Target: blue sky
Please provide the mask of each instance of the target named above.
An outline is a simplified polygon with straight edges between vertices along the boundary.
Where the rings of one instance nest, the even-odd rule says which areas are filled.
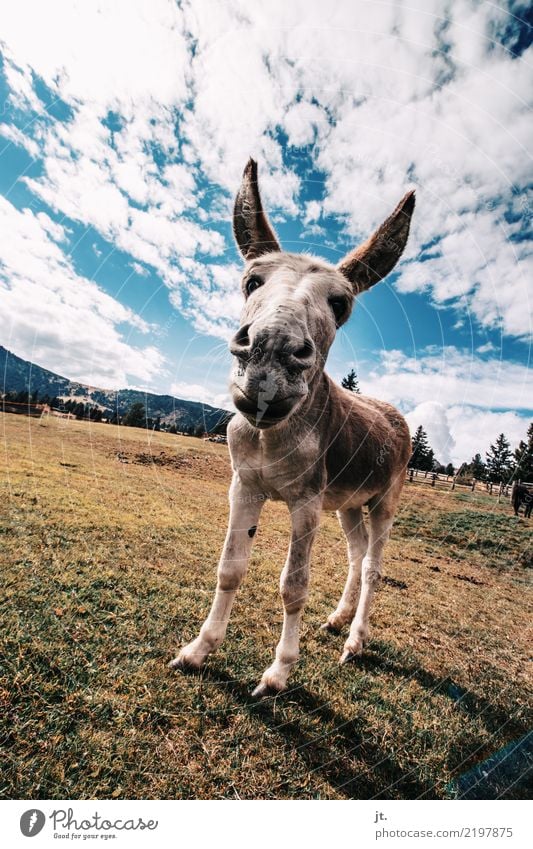
[[[371,233],[409,187],[417,189],[417,206],[408,250],[394,274],[360,298],[349,325],[341,331],[330,354],[328,369],[338,379],[354,365],[363,391],[399,405],[412,427],[424,423],[440,459],[458,462],[486,449],[502,429],[515,444],[525,433],[532,407],[529,373],[532,286],[531,235],[531,28],[525,3],[490,4],[466,1],[339,2],[328,11],[320,2],[182,2],[55,3],[52,7],[24,0],[3,17],[0,80],[0,208],[3,238],[0,247],[0,343],[22,356],[72,378],[110,388],[133,386],[228,407],[226,340],[239,319],[239,260],[231,234],[231,205],[247,157],[258,159],[263,198],[285,248],[310,251],[333,262]]]

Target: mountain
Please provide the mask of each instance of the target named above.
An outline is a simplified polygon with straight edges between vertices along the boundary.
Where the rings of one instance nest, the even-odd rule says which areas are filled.
[[[161,417],[161,421],[170,425],[174,423],[179,430],[201,426],[208,432],[214,430],[217,425],[229,419],[232,415],[227,411],[201,403],[176,398],[170,395],[159,395],[132,389],[106,390],[70,380],[44,368],[21,358],[0,345],[0,395],[8,391],[36,393],[40,399],[43,395],[56,396],[64,400],[71,399],[99,407],[111,416],[116,410],[120,416],[124,415],[132,403],[141,402],[146,408],[147,416],[152,418]]]

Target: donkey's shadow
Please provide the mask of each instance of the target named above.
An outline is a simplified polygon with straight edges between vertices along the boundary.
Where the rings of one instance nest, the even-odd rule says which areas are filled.
[[[307,771],[319,773],[337,793],[347,798],[410,797],[438,798],[430,782],[422,782],[413,770],[406,773],[396,762],[392,753],[376,744],[362,721],[341,715],[304,685],[296,685],[276,697],[254,700],[250,693],[250,683],[231,677],[227,671],[213,662],[202,671],[202,680],[224,689],[250,716],[260,720],[269,730],[285,738],[287,745],[298,751]],[[317,718],[319,727],[328,728],[323,733],[317,732]],[[335,736],[335,748],[330,747],[331,736]],[[296,712],[301,714],[301,719],[290,718]],[[354,763],[355,757],[361,766],[359,771]]]
[[[422,777],[422,768],[415,765],[407,770],[397,762],[394,751],[375,740],[375,734],[359,717],[355,718],[340,713],[304,685],[297,684],[278,696],[257,701],[251,697],[249,681],[234,679],[214,658],[202,671],[201,676],[204,681],[224,689],[250,716],[260,720],[269,730],[284,738],[288,746],[296,749],[307,770],[321,775],[338,794],[347,798],[363,799],[384,798],[432,799],[443,798],[432,777]],[[507,708],[463,689],[448,677],[439,678],[421,667],[410,657],[404,655],[387,644],[372,642],[368,653],[358,661],[357,670],[363,672],[393,672],[400,680],[415,680],[430,693],[445,695],[469,718],[480,718],[489,732],[496,734],[505,725],[508,732],[520,735],[526,732],[526,726],[517,719],[511,719]],[[479,759],[479,753],[455,752],[449,756],[448,769],[453,772],[460,763],[462,772]],[[317,733],[317,718],[324,731]]]

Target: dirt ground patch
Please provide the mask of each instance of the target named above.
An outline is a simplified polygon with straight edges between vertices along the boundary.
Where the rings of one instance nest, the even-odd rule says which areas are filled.
[[[228,458],[212,453],[175,453],[163,450],[146,451],[122,450],[115,453],[116,460],[124,464],[136,464],[146,466],[154,466],[179,471],[180,475],[187,474],[202,478],[211,477],[229,482],[231,475]]]

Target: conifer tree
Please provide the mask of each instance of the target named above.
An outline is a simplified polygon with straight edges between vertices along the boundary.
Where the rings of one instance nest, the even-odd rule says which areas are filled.
[[[514,455],[515,468],[513,477],[524,482],[533,482],[533,421],[528,428],[526,441],[521,440],[518,446],[515,450]]]
[[[342,387],[357,394],[360,394],[360,390],[356,373],[354,369],[351,369],[347,376],[342,379],[341,383]]]
[[[412,453],[409,465],[414,468],[425,471],[431,471],[435,463],[434,453],[429,444],[427,434],[420,424],[412,438]]]
[[[144,405],[140,402],[137,402],[130,405],[123,419],[122,423],[127,426],[145,428],[146,426],[146,413]]]
[[[502,432],[486,454],[486,464],[488,475],[488,479],[492,482],[500,483],[501,482],[507,483],[511,476],[513,465],[513,457],[509,442]]]
[[[486,466],[483,462],[480,454],[476,453],[472,459],[469,465],[471,474],[474,479],[482,481],[486,479],[487,470]]]

